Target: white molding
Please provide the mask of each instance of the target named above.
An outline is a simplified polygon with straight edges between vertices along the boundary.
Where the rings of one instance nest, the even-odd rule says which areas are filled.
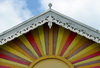
[[[28,26],[24,26],[22,29],[18,30],[11,34],[6,36],[6,37],[1,38],[0,41],[0,45],[2,45],[8,42],[9,41],[13,40],[14,38],[19,37],[19,36],[24,34],[30,31],[31,30],[32,30],[38,27],[39,26],[44,25],[42,24],[48,23],[49,28],[51,28],[53,24],[54,23],[65,28],[70,30],[80,35],[92,40],[98,43],[100,43],[100,34],[99,34],[94,31],[84,27],[83,26],[79,24],[74,22],[74,23],[73,25],[73,20],[71,20],[70,19],[66,20],[68,19],[66,17],[64,17],[62,18],[60,15],[56,16],[58,14],[54,15],[54,12],[50,11],[52,12],[50,13],[49,14],[50,10],[49,12],[48,10],[48,15],[46,15],[43,17],[41,17],[43,18],[38,20],[41,20],[37,22],[37,21],[32,23]],[[64,18],[65,18],[65,20],[63,20]],[[69,20],[70,20],[69,22],[68,20]],[[92,32],[89,32],[90,31]],[[94,34],[96,35],[93,35]]]

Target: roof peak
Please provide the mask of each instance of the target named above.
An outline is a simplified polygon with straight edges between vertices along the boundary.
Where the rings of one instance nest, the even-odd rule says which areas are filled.
[[[27,20],[19,24],[8,30],[4,32],[0,35],[0,45],[2,45],[8,42],[9,41],[13,40],[14,38],[18,37],[23,34],[27,33],[27,32],[36,28],[39,26],[44,25],[42,24],[48,23],[48,25],[51,29],[52,25],[52,23],[58,24],[58,25],[70,30],[74,32],[79,34],[80,35],[92,40],[98,43],[100,43],[100,32],[99,32],[95,29],[82,23],[75,20],[56,11],[52,9],[51,8],[53,6],[48,4],[48,6],[50,6],[50,9],[42,13]]]

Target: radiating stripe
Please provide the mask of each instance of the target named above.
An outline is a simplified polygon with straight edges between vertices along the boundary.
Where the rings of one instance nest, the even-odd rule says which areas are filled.
[[[19,47],[17,46],[19,45],[17,45],[12,42],[9,42],[6,44],[15,50],[21,53],[29,58],[31,58],[29,59],[33,61],[34,59],[33,58],[28,55],[30,54],[28,54]]]
[[[100,68],[100,66],[96,66],[94,67],[90,67],[93,68]]]
[[[100,51],[98,52],[97,52],[88,56],[85,57],[79,60],[72,62],[73,64],[81,61],[85,60],[98,56],[100,56]]]
[[[62,39],[64,32],[64,28],[63,27],[59,27],[58,37],[57,40],[56,51],[56,55],[57,55],[59,50]]]
[[[100,56],[97,56],[92,58],[79,62],[74,64],[75,66],[78,65],[90,62],[97,60],[100,60]]]
[[[62,40],[60,47],[58,54],[59,56],[61,52],[66,42],[66,41],[68,38],[70,34],[70,31],[68,30],[64,30],[64,34]]]
[[[49,55],[52,55],[53,53],[53,26],[50,30],[49,28]]]
[[[65,55],[67,56],[64,57],[68,57],[69,56],[79,48],[88,40],[84,37],[76,44],[75,43],[75,47],[71,49],[69,53]]]
[[[45,42],[46,48],[46,55],[49,55],[49,28],[47,24],[43,24],[45,25],[43,26],[44,32]]]
[[[33,54],[32,53],[21,41],[17,38],[12,41],[17,45],[28,54],[33,58],[30,59],[36,59],[35,55]]]
[[[100,63],[100,44],[95,43],[95,42],[88,39],[69,30],[55,24],[54,23],[51,29],[49,29],[48,24],[48,23],[45,24],[35,29],[9,42],[8,42],[2,46],[0,46],[0,67],[3,68],[9,67],[10,68],[29,68],[27,67],[37,59],[40,57],[46,56],[49,55],[60,56],[67,59],[73,64],[74,68],[94,68],[99,67],[100,64],[97,63]]]
[[[0,62],[9,63],[10,64],[17,65],[23,67],[27,67],[29,66],[18,63],[10,61],[0,58]]]
[[[91,68],[96,66],[100,66],[100,63],[95,63],[97,64],[93,64],[84,66],[76,67],[79,68]]]
[[[82,66],[90,65],[93,64],[100,63],[100,60],[95,60],[97,61],[93,61],[85,63],[78,65],[75,66],[76,68]]]
[[[9,57],[15,58],[24,62],[29,64],[31,63],[23,58],[17,56],[13,54],[2,49],[0,49],[0,53],[6,55],[7,56],[11,56]]]
[[[72,54],[71,55],[67,57],[67,59],[73,56],[84,49],[93,44],[94,42],[90,40],[89,40],[85,43]]]
[[[11,67],[1,66],[0,67],[1,68],[9,68]]]
[[[5,46],[1,48],[7,51],[20,57],[27,60],[28,61],[32,62],[32,60],[31,60],[19,52],[13,49],[8,46]]]
[[[43,26],[39,26],[38,29],[38,31],[41,43],[44,54],[46,57],[46,49],[45,42],[44,33]]]
[[[37,30],[38,29],[34,29],[32,32],[32,34],[37,45],[42,55],[43,56],[44,56],[41,44],[39,37]]]
[[[75,59],[69,61],[72,62],[73,62],[83,58],[87,56],[95,53],[99,51],[100,51],[99,47],[96,48],[91,50],[81,55],[77,58]]]
[[[22,61],[16,59],[9,56],[8,56],[1,54],[0,53],[0,58],[4,59],[15,62],[20,63],[25,65],[29,65],[29,64]]]
[[[9,52],[18,56],[31,62],[33,61],[31,60],[19,52],[6,45],[2,45],[4,46],[0,47],[1,48]]]
[[[55,24],[53,24],[53,28],[54,26],[53,31],[53,52],[54,56],[56,53],[56,48],[58,35],[59,26],[58,26]]]
[[[85,53],[97,47],[98,46],[100,45],[96,43],[95,43],[93,44],[90,46],[89,46],[75,55],[72,57],[68,59],[71,60],[72,60]]]
[[[74,39],[76,37],[77,34],[72,32],[70,34],[62,50],[61,54],[60,55],[62,55],[64,57],[65,55],[64,53],[65,53],[65,52],[71,43]],[[64,54],[64,55],[63,54]]]
[[[4,66],[12,68],[26,68],[28,67],[24,67],[20,66],[7,63],[1,62],[0,60],[0,66]]]
[[[77,35],[70,45],[69,46],[67,50],[65,52],[63,56],[65,56],[75,45],[76,44],[79,42],[82,37],[83,36]]]
[[[36,52],[31,45],[27,39],[24,35],[23,35],[19,37],[20,41],[33,53],[36,57],[39,57]]]
[[[31,32],[27,32],[29,33],[25,34],[26,37],[36,52],[40,57],[41,55],[41,54],[37,46],[37,44],[36,44]]]

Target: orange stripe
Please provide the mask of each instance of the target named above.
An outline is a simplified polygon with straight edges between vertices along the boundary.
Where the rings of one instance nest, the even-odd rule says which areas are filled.
[[[68,57],[69,56],[80,47],[85,43],[88,39],[87,39],[84,37],[75,45],[65,57]]]
[[[0,66],[5,66],[13,68],[24,68],[26,67],[21,67],[16,65],[8,64],[9,63],[0,62]]]
[[[53,28],[49,29],[49,55],[52,55],[53,53]]]

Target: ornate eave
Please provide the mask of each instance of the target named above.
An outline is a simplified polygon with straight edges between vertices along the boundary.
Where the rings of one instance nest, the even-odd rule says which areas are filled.
[[[19,37],[19,36],[24,34],[31,30],[32,30],[38,27],[39,26],[44,25],[42,24],[48,23],[49,28],[52,28],[53,23],[54,23],[65,28],[70,30],[76,33],[80,34],[80,35],[92,40],[98,43],[100,43],[100,32],[95,29],[91,27],[81,23],[73,19],[58,12],[54,10],[50,9],[45,12],[39,15],[27,20],[16,26],[0,34],[0,45],[2,45],[8,42],[9,41],[13,40],[14,38]]]

